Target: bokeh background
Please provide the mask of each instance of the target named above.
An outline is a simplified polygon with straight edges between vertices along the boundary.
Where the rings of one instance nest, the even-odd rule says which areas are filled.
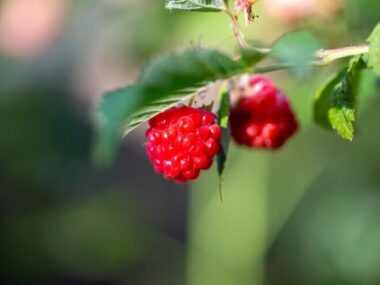
[[[124,140],[116,162],[108,169],[97,169],[90,163],[94,141],[93,106],[105,91],[132,83],[141,67],[153,57],[190,46],[210,46],[232,54],[237,49],[228,20],[223,14],[171,12],[164,9],[164,0],[0,0],[0,284],[108,284],[223,285],[380,284],[380,130],[379,126],[380,82],[372,72],[365,71],[361,90],[356,138],[351,143],[343,140],[333,133],[316,127],[312,122],[313,97],[317,89],[336,69],[337,65],[312,69],[302,75],[279,71],[269,75],[290,97],[302,126],[301,131],[280,151],[273,153],[251,151],[233,146],[228,160],[224,186],[225,203],[219,201],[217,174],[214,168],[203,174],[197,182],[181,186],[165,180],[153,172],[143,148],[145,126],[140,127]],[[306,27],[320,37],[325,47],[331,48],[365,42],[370,31],[380,19],[380,2],[376,0],[260,0],[254,11],[260,16],[245,31],[249,39],[268,44],[289,30]]]

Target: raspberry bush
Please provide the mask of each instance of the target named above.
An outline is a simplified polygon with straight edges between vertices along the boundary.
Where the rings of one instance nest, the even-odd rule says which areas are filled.
[[[194,47],[153,60],[144,68],[135,84],[109,92],[98,102],[96,110],[96,121],[98,128],[98,137],[94,155],[96,163],[109,163],[116,155],[122,131],[126,135],[144,122],[149,121],[146,150],[155,170],[170,179],[183,183],[196,178],[200,170],[209,168],[217,154],[218,174],[222,176],[227,157],[229,141],[231,137],[239,144],[255,149],[259,148],[271,150],[283,147],[288,139],[295,134],[299,127],[295,113],[291,107],[292,93],[287,97],[278,86],[261,74],[287,69],[291,74],[303,74],[306,67],[315,67],[312,72],[317,72],[319,68],[335,63],[337,71],[318,91],[313,101],[314,119],[317,124],[327,129],[334,130],[343,138],[353,140],[357,113],[356,109],[362,72],[366,69],[380,76],[380,24],[376,26],[366,42],[333,49],[323,49],[321,42],[315,34],[305,30],[298,30],[284,35],[269,46],[252,45],[246,40],[238,18],[244,16],[247,24],[254,25],[257,20],[255,6],[257,0],[166,0],[166,8],[170,10],[181,10],[203,12],[217,12],[224,13],[230,22],[238,47],[238,54],[228,55],[212,48],[202,47]],[[221,106],[211,112],[184,102],[193,102],[199,91],[216,82],[221,85],[221,91],[213,97],[214,106]],[[250,81],[242,88],[238,83],[240,77],[244,78],[250,73]]]

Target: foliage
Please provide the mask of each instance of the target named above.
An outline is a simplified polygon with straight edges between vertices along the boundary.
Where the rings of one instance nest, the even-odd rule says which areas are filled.
[[[124,133],[127,134],[132,130],[145,121],[180,101],[184,98],[206,85],[217,80],[227,79],[235,75],[245,73],[252,69],[262,56],[256,49],[243,50],[241,59],[235,60],[220,52],[204,48],[191,48],[180,53],[163,57],[152,62],[143,69],[135,85],[107,93],[98,104],[97,109],[98,127],[98,142],[95,155],[96,162],[109,162],[114,157],[118,143],[120,129],[125,125]]]
[[[374,30],[370,36],[368,40],[370,44],[370,49],[369,53],[368,66],[371,67],[380,75],[380,23],[379,23]]]
[[[323,66],[343,57],[352,57],[349,65],[336,74],[324,85],[318,91],[314,105],[314,118],[319,125],[334,130],[341,136],[346,139],[352,140],[354,136],[354,122],[356,118],[356,109],[361,71],[366,68],[372,68],[380,75],[380,23],[375,29],[369,38],[369,47],[356,46],[327,51],[321,50],[321,41],[313,34],[304,30],[295,31],[283,36],[274,43],[271,48],[264,49],[246,45],[241,39],[241,34],[237,21],[238,13],[229,9],[228,1],[216,0],[166,0],[166,9],[173,10],[226,12],[232,22],[234,33],[241,47],[238,55],[233,57],[212,49],[199,47],[188,49],[176,54],[170,54],[152,61],[144,68],[135,84],[110,92],[104,96],[97,106],[98,142],[95,151],[96,161],[100,163],[109,162],[115,157],[121,131],[126,135],[141,124],[159,113],[176,104],[188,96],[197,92],[200,88],[220,80],[226,80],[238,75],[257,72],[263,73],[283,69],[289,69],[301,72],[305,66]],[[219,123],[225,132],[229,132],[227,126],[229,107],[227,90],[221,90],[221,99],[222,103],[219,112]],[[224,138],[224,152],[218,157],[218,171],[221,176],[224,170],[228,141]],[[280,63],[277,65],[255,67],[266,56]],[[368,52],[368,57],[360,56]]]
[[[222,146],[222,150],[217,158],[217,165],[219,177],[219,185],[221,198],[223,201],[222,187],[222,183],[225,166],[227,160],[227,156],[229,147],[230,136],[229,123],[229,115],[231,107],[231,103],[229,95],[229,90],[226,88],[222,88],[220,96],[220,105],[218,115],[218,123],[222,130],[222,141],[221,139]]]
[[[360,77],[360,73],[365,66],[361,57],[358,58],[354,58],[349,65],[349,67],[344,69],[327,82],[328,83],[319,90],[317,96],[314,113],[316,122],[323,126],[336,130],[339,135],[348,140],[353,140],[354,134],[355,108]]]
[[[273,44],[272,55],[278,60],[290,66],[295,66],[297,67],[309,65],[315,58],[315,52],[322,47],[319,39],[315,35],[308,31],[304,30],[299,30],[284,35]]]

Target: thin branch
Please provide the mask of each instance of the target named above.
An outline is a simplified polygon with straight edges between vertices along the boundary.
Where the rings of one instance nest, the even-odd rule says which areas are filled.
[[[369,45],[364,44],[366,45],[361,45],[345,47],[336,49],[326,50],[322,50],[318,51],[316,55],[319,60],[320,61],[315,64],[318,65],[325,65],[329,64],[334,61],[341,58],[353,56],[368,53],[369,51]]]
[[[237,15],[228,7],[228,1],[224,1],[224,9],[223,11],[227,14],[231,21],[232,28],[236,39],[241,47],[247,47],[248,45],[246,41],[243,33],[239,24]]]
[[[331,64],[333,62],[339,59],[367,53],[369,52],[369,45],[359,45],[355,46],[351,46],[334,49],[326,50],[320,50],[316,52],[315,57],[318,59],[308,63],[307,65],[319,67]],[[283,64],[278,64],[255,68],[255,72],[260,73],[265,73],[282,70],[287,69],[294,67],[297,67],[297,65],[290,63],[281,63]],[[266,50],[266,53],[270,53],[270,50]]]

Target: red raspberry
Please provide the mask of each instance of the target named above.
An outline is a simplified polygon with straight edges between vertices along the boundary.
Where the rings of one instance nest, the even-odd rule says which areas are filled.
[[[245,145],[254,148],[259,148],[276,149],[282,146],[298,129],[298,125],[288,100],[287,96],[277,89],[275,85],[268,79],[262,76],[252,76],[249,80],[248,86],[244,90],[245,96],[238,101],[235,107],[231,109],[230,117],[231,135],[238,144]]]
[[[200,109],[193,108],[185,106],[174,107],[160,114],[149,120],[149,128],[146,133],[147,140],[146,149],[148,155],[154,166],[155,171],[163,174],[166,179],[173,179],[180,183],[184,183],[197,178],[199,174],[200,170],[209,168],[212,164],[214,156],[218,153],[221,148],[220,137],[221,139],[221,128],[215,123],[216,117],[213,113]]]

